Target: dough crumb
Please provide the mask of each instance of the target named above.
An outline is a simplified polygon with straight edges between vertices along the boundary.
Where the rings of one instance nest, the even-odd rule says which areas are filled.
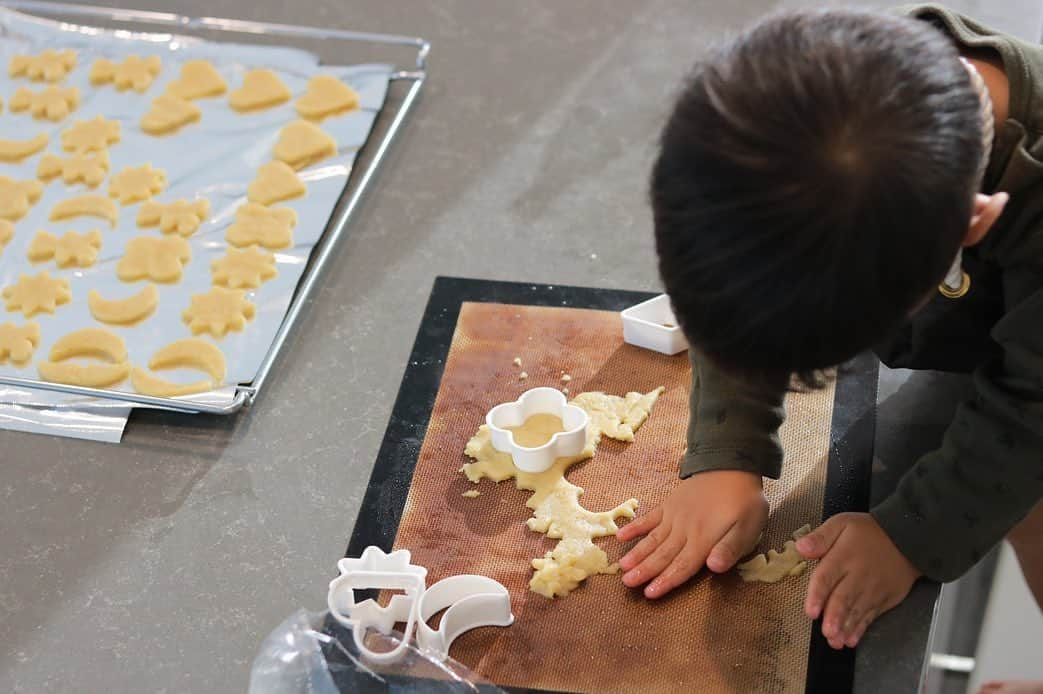
[[[470,491],[463,492],[461,496],[468,498],[477,498],[481,493],[477,490],[468,490]]]
[[[525,380],[529,377],[528,376],[527,372],[523,371],[518,375],[519,380]]]
[[[565,388],[562,388],[562,393],[565,395],[569,395],[569,390],[567,387],[563,387]]]
[[[567,374],[563,374],[561,377],[561,382],[566,383],[570,382],[572,379],[571,375]]]
[[[775,583],[788,576],[799,576],[805,569],[807,563],[795,548],[795,541],[811,532],[811,525],[805,525],[792,534],[793,540],[785,542],[782,552],[778,552],[772,549],[765,554],[758,554],[748,561],[738,565],[737,569],[743,581],[748,582],[756,581],[768,583]]]
[[[519,367],[522,365],[522,361],[520,357],[515,357],[513,361],[514,365]]]

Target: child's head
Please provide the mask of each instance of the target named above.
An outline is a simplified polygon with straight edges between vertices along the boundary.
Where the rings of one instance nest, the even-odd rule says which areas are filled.
[[[932,25],[913,19],[855,11],[807,11],[779,15],[761,22],[698,65],[663,132],[651,188],[660,271],[680,323],[691,341],[724,365],[740,369],[805,372],[838,364],[896,330],[946,274],[967,232],[982,155],[980,103],[953,44]]]

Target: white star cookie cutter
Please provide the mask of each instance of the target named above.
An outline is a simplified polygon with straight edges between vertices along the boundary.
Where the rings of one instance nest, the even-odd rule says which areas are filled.
[[[425,591],[418,604],[417,640],[422,650],[441,660],[445,659],[454,640],[462,633],[481,626],[510,626],[514,620],[508,591],[502,584],[486,576],[464,574],[448,577],[436,583]],[[426,621],[442,609],[446,609],[437,629],[431,628]]]
[[[525,392],[514,402],[497,405],[486,415],[486,423],[489,428],[493,447],[498,451],[510,454],[516,467],[524,472],[539,473],[549,469],[557,458],[579,455],[586,445],[589,416],[582,408],[568,403],[563,393],[557,389],[546,387],[538,387]],[[517,444],[509,428],[521,426],[527,419],[537,414],[551,414],[561,419],[564,431],[554,434],[547,443],[537,447],[525,447]]]

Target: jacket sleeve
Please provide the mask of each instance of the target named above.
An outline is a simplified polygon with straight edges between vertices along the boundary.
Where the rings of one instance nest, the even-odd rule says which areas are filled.
[[[780,475],[783,456],[778,430],[785,417],[784,400],[789,380],[780,378],[773,382],[754,383],[745,381],[723,371],[704,355],[691,348],[689,354],[692,364],[692,382],[686,452],[680,463],[680,474],[683,479],[707,470],[743,470],[774,478]]]

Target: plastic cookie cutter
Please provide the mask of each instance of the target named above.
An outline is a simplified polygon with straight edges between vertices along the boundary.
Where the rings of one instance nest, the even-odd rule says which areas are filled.
[[[410,564],[411,556],[409,550],[398,550],[386,555],[379,547],[369,546],[358,559],[344,558],[337,563],[341,575],[330,583],[327,601],[329,611],[340,624],[352,630],[353,638],[360,653],[378,663],[391,663],[404,655],[416,623],[417,608],[426,586],[426,568]],[[366,629],[374,628],[387,636],[398,621],[406,624],[403,639],[393,650],[381,652],[374,651],[365,645]],[[355,602],[355,589],[382,589],[401,590],[405,593],[394,595],[385,608],[372,599]]]
[[[675,318],[668,295],[663,294],[624,310],[621,314],[623,325],[624,341],[629,344],[668,355],[674,355],[686,350],[689,345]]]
[[[549,469],[557,458],[578,455],[586,445],[589,416],[582,408],[569,404],[561,391],[547,387],[539,387],[527,391],[515,402],[499,404],[486,415],[486,422],[490,430],[492,446],[498,451],[510,454],[516,467],[525,472],[538,473]],[[510,428],[521,426],[531,417],[538,414],[551,414],[561,419],[564,430],[555,434],[543,445],[536,447],[525,447],[517,444]]]
[[[452,643],[462,633],[481,626],[510,626],[514,620],[508,591],[502,584],[486,576],[464,574],[446,578],[436,583],[425,591],[419,602],[417,625],[417,640],[421,649],[440,659],[446,658]],[[446,609],[437,629],[431,628],[426,621],[442,609]]]

